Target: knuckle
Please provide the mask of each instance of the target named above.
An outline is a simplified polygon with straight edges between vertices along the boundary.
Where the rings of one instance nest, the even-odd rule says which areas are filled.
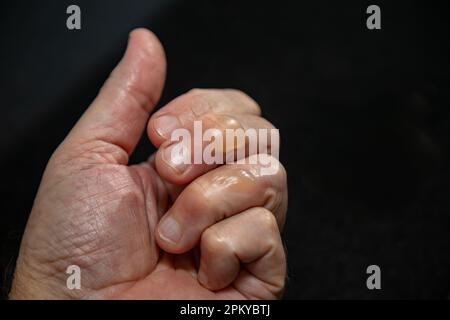
[[[190,89],[187,93],[187,95],[194,96],[198,96],[204,94],[207,89],[195,88]]]
[[[282,163],[277,158],[269,154],[261,153],[259,154],[251,155],[249,158],[249,162],[252,166],[254,171],[260,172],[264,169],[267,169],[268,165],[273,170],[270,170],[270,176],[278,177],[277,181],[279,181],[284,186],[287,182],[287,173],[285,168]]]
[[[243,91],[239,89],[231,88],[227,88],[229,89],[224,89],[223,92],[226,93],[240,97],[240,98],[249,99],[253,100],[248,94]]]
[[[187,92],[186,95],[190,101],[190,107],[196,116],[209,112],[224,113],[231,105],[240,106],[238,105],[244,106],[254,114],[261,115],[261,108],[257,102],[247,94],[240,90],[236,89],[204,89],[194,88]]]
[[[204,231],[201,237],[201,249],[203,254],[216,253],[218,252],[229,251],[229,247],[226,240],[217,229],[214,225]]]
[[[276,170],[275,174],[279,177],[281,182],[285,183],[287,180],[287,173],[285,168],[281,162],[280,163],[279,159],[271,155],[266,155],[270,158],[268,158],[271,164],[275,165],[277,170]]]
[[[265,229],[263,230],[270,231],[272,235],[272,233],[278,233],[278,226],[276,218],[273,213],[269,210],[265,208],[261,208],[257,209],[258,220],[260,225]]]
[[[192,89],[188,92],[187,92],[185,96],[188,102],[187,105],[192,118],[195,119],[200,117],[205,114],[212,112],[215,106],[214,101],[211,97],[211,91],[206,89],[199,89],[195,88],[197,89]]]
[[[257,217],[255,217],[255,221],[259,226],[260,229],[265,236],[262,238],[263,246],[269,248],[276,248],[279,244],[280,232],[278,226],[277,220],[275,216],[272,212],[267,209],[263,208],[257,208],[256,211]]]
[[[191,206],[189,206],[193,209],[189,211],[192,216],[198,216],[204,214],[204,212],[208,212],[214,209],[214,204],[211,199],[209,190],[211,190],[210,186],[208,182],[201,179],[196,179],[191,183],[183,193],[185,193],[188,199],[196,199],[191,201]]]
[[[217,129],[221,131],[225,131],[227,129],[231,129],[235,130],[239,129],[243,129],[242,125],[235,116],[231,115],[225,115],[210,113],[212,114],[208,114],[202,119],[204,122],[205,128],[213,128]]]
[[[192,182],[188,187],[189,189],[189,193],[193,196],[202,201],[208,198],[207,194],[208,196],[209,183],[203,179],[197,179]]]
[[[210,100],[211,92],[211,91],[207,89],[203,89],[195,88],[187,92],[185,96],[188,98],[191,103],[191,104],[195,104],[195,103],[208,101]]]
[[[224,92],[235,97],[237,99],[242,101],[251,108],[254,113],[260,115],[261,113],[261,108],[257,102],[249,95],[243,91],[238,89],[231,88],[229,89],[224,89]]]

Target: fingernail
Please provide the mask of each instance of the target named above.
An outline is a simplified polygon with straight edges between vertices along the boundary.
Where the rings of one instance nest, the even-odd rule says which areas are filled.
[[[168,217],[164,219],[159,227],[159,233],[162,239],[168,242],[175,244],[179,241],[182,235],[181,230],[180,224],[173,218],[169,216],[170,217]]]
[[[164,159],[170,166],[176,170],[181,174],[185,172],[189,165],[190,157],[190,153],[189,155],[190,150],[186,147],[183,146],[182,141],[174,144],[170,145],[163,151],[163,155]]]
[[[171,135],[172,131],[180,127],[179,121],[176,117],[169,115],[163,115],[161,116],[156,118],[154,121],[153,125],[156,132],[162,137],[166,139],[169,139]]]

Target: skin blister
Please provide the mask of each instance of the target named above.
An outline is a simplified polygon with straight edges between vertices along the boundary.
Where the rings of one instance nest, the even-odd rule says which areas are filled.
[[[272,128],[272,124],[260,117],[260,107],[245,94],[236,90],[193,90],[175,99],[147,121],[164,88],[166,62],[162,45],[150,31],[140,29],[131,33],[126,54],[96,98],[52,156],[45,170],[22,241],[10,299],[65,299],[69,298],[100,299],[267,299],[279,297],[284,286],[286,263],[280,234],[287,208],[286,172],[274,157],[259,155],[260,160],[270,160],[274,170],[266,171],[263,162],[222,165],[193,165],[183,174],[172,170],[161,158],[169,143],[166,134],[173,130],[192,126],[192,121],[202,118],[211,119],[211,124],[223,129],[240,125],[246,128]],[[129,166],[128,161],[146,128],[151,142],[160,150],[145,162]],[[71,266],[79,267],[81,274],[80,290],[72,290],[67,286],[68,274]],[[247,160],[257,160],[257,156],[249,156]]]
[[[251,191],[254,186],[256,178],[254,174],[249,170],[237,169],[235,173],[229,175],[215,176],[211,181],[208,189],[206,189],[205,197],[207,198],[215,195],[214,193],[220,194],[226,190],[228,192],[241,195],[249,196]]]
[[[250,129],[255,130],[265,129],[270,131],[275,128],[272,124],[260,116],[261,110],[257,103],[247,95],[237,90],[230,89],[220,90],[214,90],[194,89],[173,100],[166,106],[151,117],[147,129],[149,137],[154,145],[159,148],[155,161],[158,172],[168,182],[179,185],[186,184],[205,173],[216,168],[218,164],[223,164],[226,159],[237,160],[258,152],[258,148],[249,148],[249,142],[247,138],[242,141],[235,139],[232,144],[226,144],[226,137],[225,130],[229,128],[233,131]],[[193,144],[195,122],[200,122],[202,127],[202,135],[208,128],[217,131],[212,136],[221,136],[222,144],[213,152],[222,154],[223,162],[204,163],[196,163],[192,157],[196,151]],[[191,162],[178,164],[172,160],[167,149],[172,148],[175,142],[171,139],[171,135],[175,129],[185,129],[192,135],[189,144]],[[209,142],[201,142],[201,146],[195,146],[200,149],[204,148]],[[270,140],[266,138],[268,145],[266,149],[270,150]],[[253,141],[256,145],[260,141]],[[235,151],[244,150],[240,153]]]
[[[197,244],[203,231],[210,226],[219,221],[253,207],[264,207],[272,211],[278,221],[283,222],[288,200],[283,196],[286,191],[286,174],[283,167],[279,165],[278,170],[271,175],[261,174],[261,166],[257,164],[231,164],[219,167],[198,178],[185,188],[159,224],[158,240],[161,247],[169,252],[180,253],[190,250]],[[251,162],[254,157],[247,158],[247,162]]]

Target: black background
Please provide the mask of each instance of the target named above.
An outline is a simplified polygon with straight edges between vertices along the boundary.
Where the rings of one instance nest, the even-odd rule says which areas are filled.
[[[26,221],[46,163],[52,152],[89,104],[123,52],[129,31],[135,27],[146,26],[156,33],[165,47],[168,60],[168,79],[161,105],[193,87],[234,87],[247,92],[261,104],[265,116],[279,128],[282,136],[281,159],[288,171],[290,203],[285,235],[289,264],[289,277],[286,298],[446,298],[450,292],[450,109],[449,22],[446,2],[418,1],[257,1],[181,1],[119,0],[25,1],[1,2],[0,104],[1,108],[0,143],[1,167],[0,240],[1,286],[6,296]],[[66,27],[66,7],[71,4],[80,5],[82,12],[82,31],[69,31]],[[370,291],[366,288],[366,267],[372,264],[380,265],[382,273],[382,290]],[[382,13],[382,30],[371,31],[366,28],[366,7],[378,3]],[[133,158],[134,163],[145,159],[154,149],[144,138]]]

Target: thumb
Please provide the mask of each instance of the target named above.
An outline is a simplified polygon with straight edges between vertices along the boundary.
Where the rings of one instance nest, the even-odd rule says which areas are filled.
[[[166,70],[166,61],[164,51],[161,44],[155,35],[146,29],[135,29],[130,35],[127,50],[121,61],[113,71],[96,98],[77,123],[60,147],[58,151],[63,153],[69,152],[71,157],[83,156],[81,158],[104,162],[127,164],[129,155],[133,152],[146,126],[150,114],[160,97],[164,85]]]

